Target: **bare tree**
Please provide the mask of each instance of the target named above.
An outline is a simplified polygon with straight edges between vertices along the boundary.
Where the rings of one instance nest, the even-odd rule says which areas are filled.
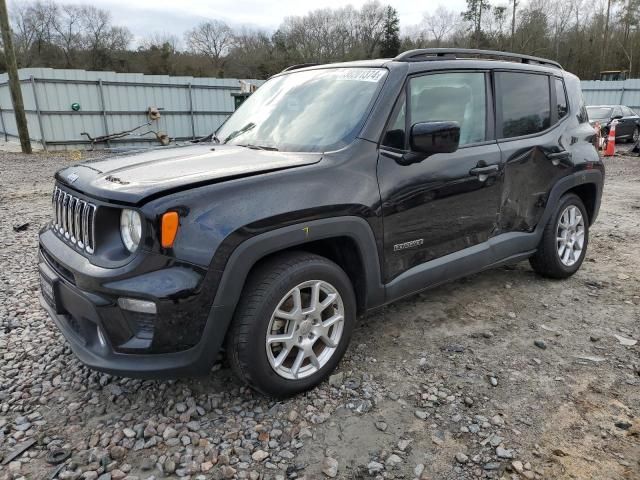
[[[33,60],[34,54],[41,55],[44,47],[51,43],[53,35],[53,25],[58,13],[57,5],[49,1],[44,2],[39,0],[34,2],[27,2],[16,5],[12,17],[12,21],[14,33],[14,45],[21,66],[29,66]]]
[[[61,5],[60,10],[60,15],[58,15],[53,23],[53,29],[55,33],[55,43],[63,52],[65,59],[65,66],[72,69],[75,65],[75,56],[77,52],[83,48],[83,29],[81,18],[82,16],[81,7],[70,5]]]
[[[453,32],[459,22],[459,14],[442,6],[438,6],[438,7],[433,14],[423,13],[422,27],[426,34],[427,38],[433,38],[436,47],[439,47],[444,39]]]
[[[205,56],[209,59],[217,70],[221,70],[224,65],[224,58],[233,44],[234,37],[231,28],[224,22],[217,20],[210,20],[201,23],[193,29],[186,33],[185,38],[187,45],[192,52]]]
[[[364,51],[365,58],[372,58],[376,49],[380,43],[384,35],[384,29],[386,14],[385,15],[386,8],[380,4],[377,0],[364,4],[359,12],[358,25],[358,36],[359,42]]]

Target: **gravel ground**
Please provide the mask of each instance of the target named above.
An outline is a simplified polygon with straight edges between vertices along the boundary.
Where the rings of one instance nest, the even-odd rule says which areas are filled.
[[[360,320],[348,353],[332,378],[310,393],[282,402],[266,399],[241,386],[223,364],[205,378],[163,382],[126,379],[90,371],[74,358],[62,337],[38,305],[37,231],[49,218],[53,171],[76,159],[68,155],[27,157],[0,153],[0,230],[3,240],[0,250],[0,456],[0,479],[49,478],[57,468],[47,462],[47,454],[62,447],[73,453],[58,473],[59,479],[260,478],[430,479],[517,478],[574,479],[640,479],[640,344],[624,345],[640,338],[640,158],[619,156],[607,161],[607,179],[601,215],[593,229],[587,258],[581,270],[568,281],[550,281],[535,276],[527,263],[482,273],[405,300]],[[11,460],[11,451],[33,443],[24,453]],[[15,233],[12,227],[29,222],[27,230]]]

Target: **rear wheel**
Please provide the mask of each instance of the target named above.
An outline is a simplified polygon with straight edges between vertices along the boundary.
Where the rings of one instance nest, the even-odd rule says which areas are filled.
[[[349,278],[339,266],[323,257],[303,252],[292,252],[275,256],[257,267],[250,276],[243,291],[227,341],[227,354],[233,370],[244,381],[253,388],[265,394],[278,397],[286,397],[312,388],[323,380],[334,370],[347,348],[355,322],[356,308],[355,296]]]
[[[537,273],[550,278],[566,278],[572,275],[580,268],[586,253],[588,242],[588,216],[582,200],[576,194],[567,194],[561,198],[557,209],[550,219],[545,227],[542,238],[537,251],[530,259],[530,264]]]

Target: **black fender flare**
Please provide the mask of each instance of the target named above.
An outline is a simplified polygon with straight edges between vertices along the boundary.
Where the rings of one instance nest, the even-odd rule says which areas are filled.
[[[372,229],[363,218],[355,216],[339,216],[295,224],[259,234],[244,241],[235,248],[227,261],[200,341],[194,350],[197,370],[209,369],[213,364],[225,338],[247,277],[255,264],[266,256],[285,249],[303,245],[308,242],[337,237],[349,237],[355,241],[360,253],[365,277],[366,287],[365,304],[367,309],[384,304],[385,298],[377,246]]]
[[[600,207],[604,181],[604,177],[602,171],[598,169],[589,169],[579,171],[558,180],[551,190],[548,197],[545,210],[535,230],[539,240],[546,225],[550,218],[553,214],[560,199],[565,193],[578,186],[588,184],[593,184],[596,188],[596,196],[592,218],[589,219],[591,225],[595,221]]]
[[[214,300],[214,306],[236,306],[247,276],[255,264],[264,257],[282,250],[303,245],[309,242],[338,237],[348,237],[355,241],[360,253],[365,277],[366,291],[365,306],[375,306],[383,303],[384,295],[378,250],[372,229],[363,218],[355,216],[339,216],[295,224],[280,228],[254,236],[238,245],[228,259]]]

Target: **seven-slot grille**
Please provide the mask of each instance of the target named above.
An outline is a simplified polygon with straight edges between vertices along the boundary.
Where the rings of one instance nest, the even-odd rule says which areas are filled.
[[[94,253],[95,243],[95,218],[97,207],[92,204],[72,195],[56,186],[53,193],[52,199],[54,214],[54,228],[58,234],[71,243],[90,254]]]

